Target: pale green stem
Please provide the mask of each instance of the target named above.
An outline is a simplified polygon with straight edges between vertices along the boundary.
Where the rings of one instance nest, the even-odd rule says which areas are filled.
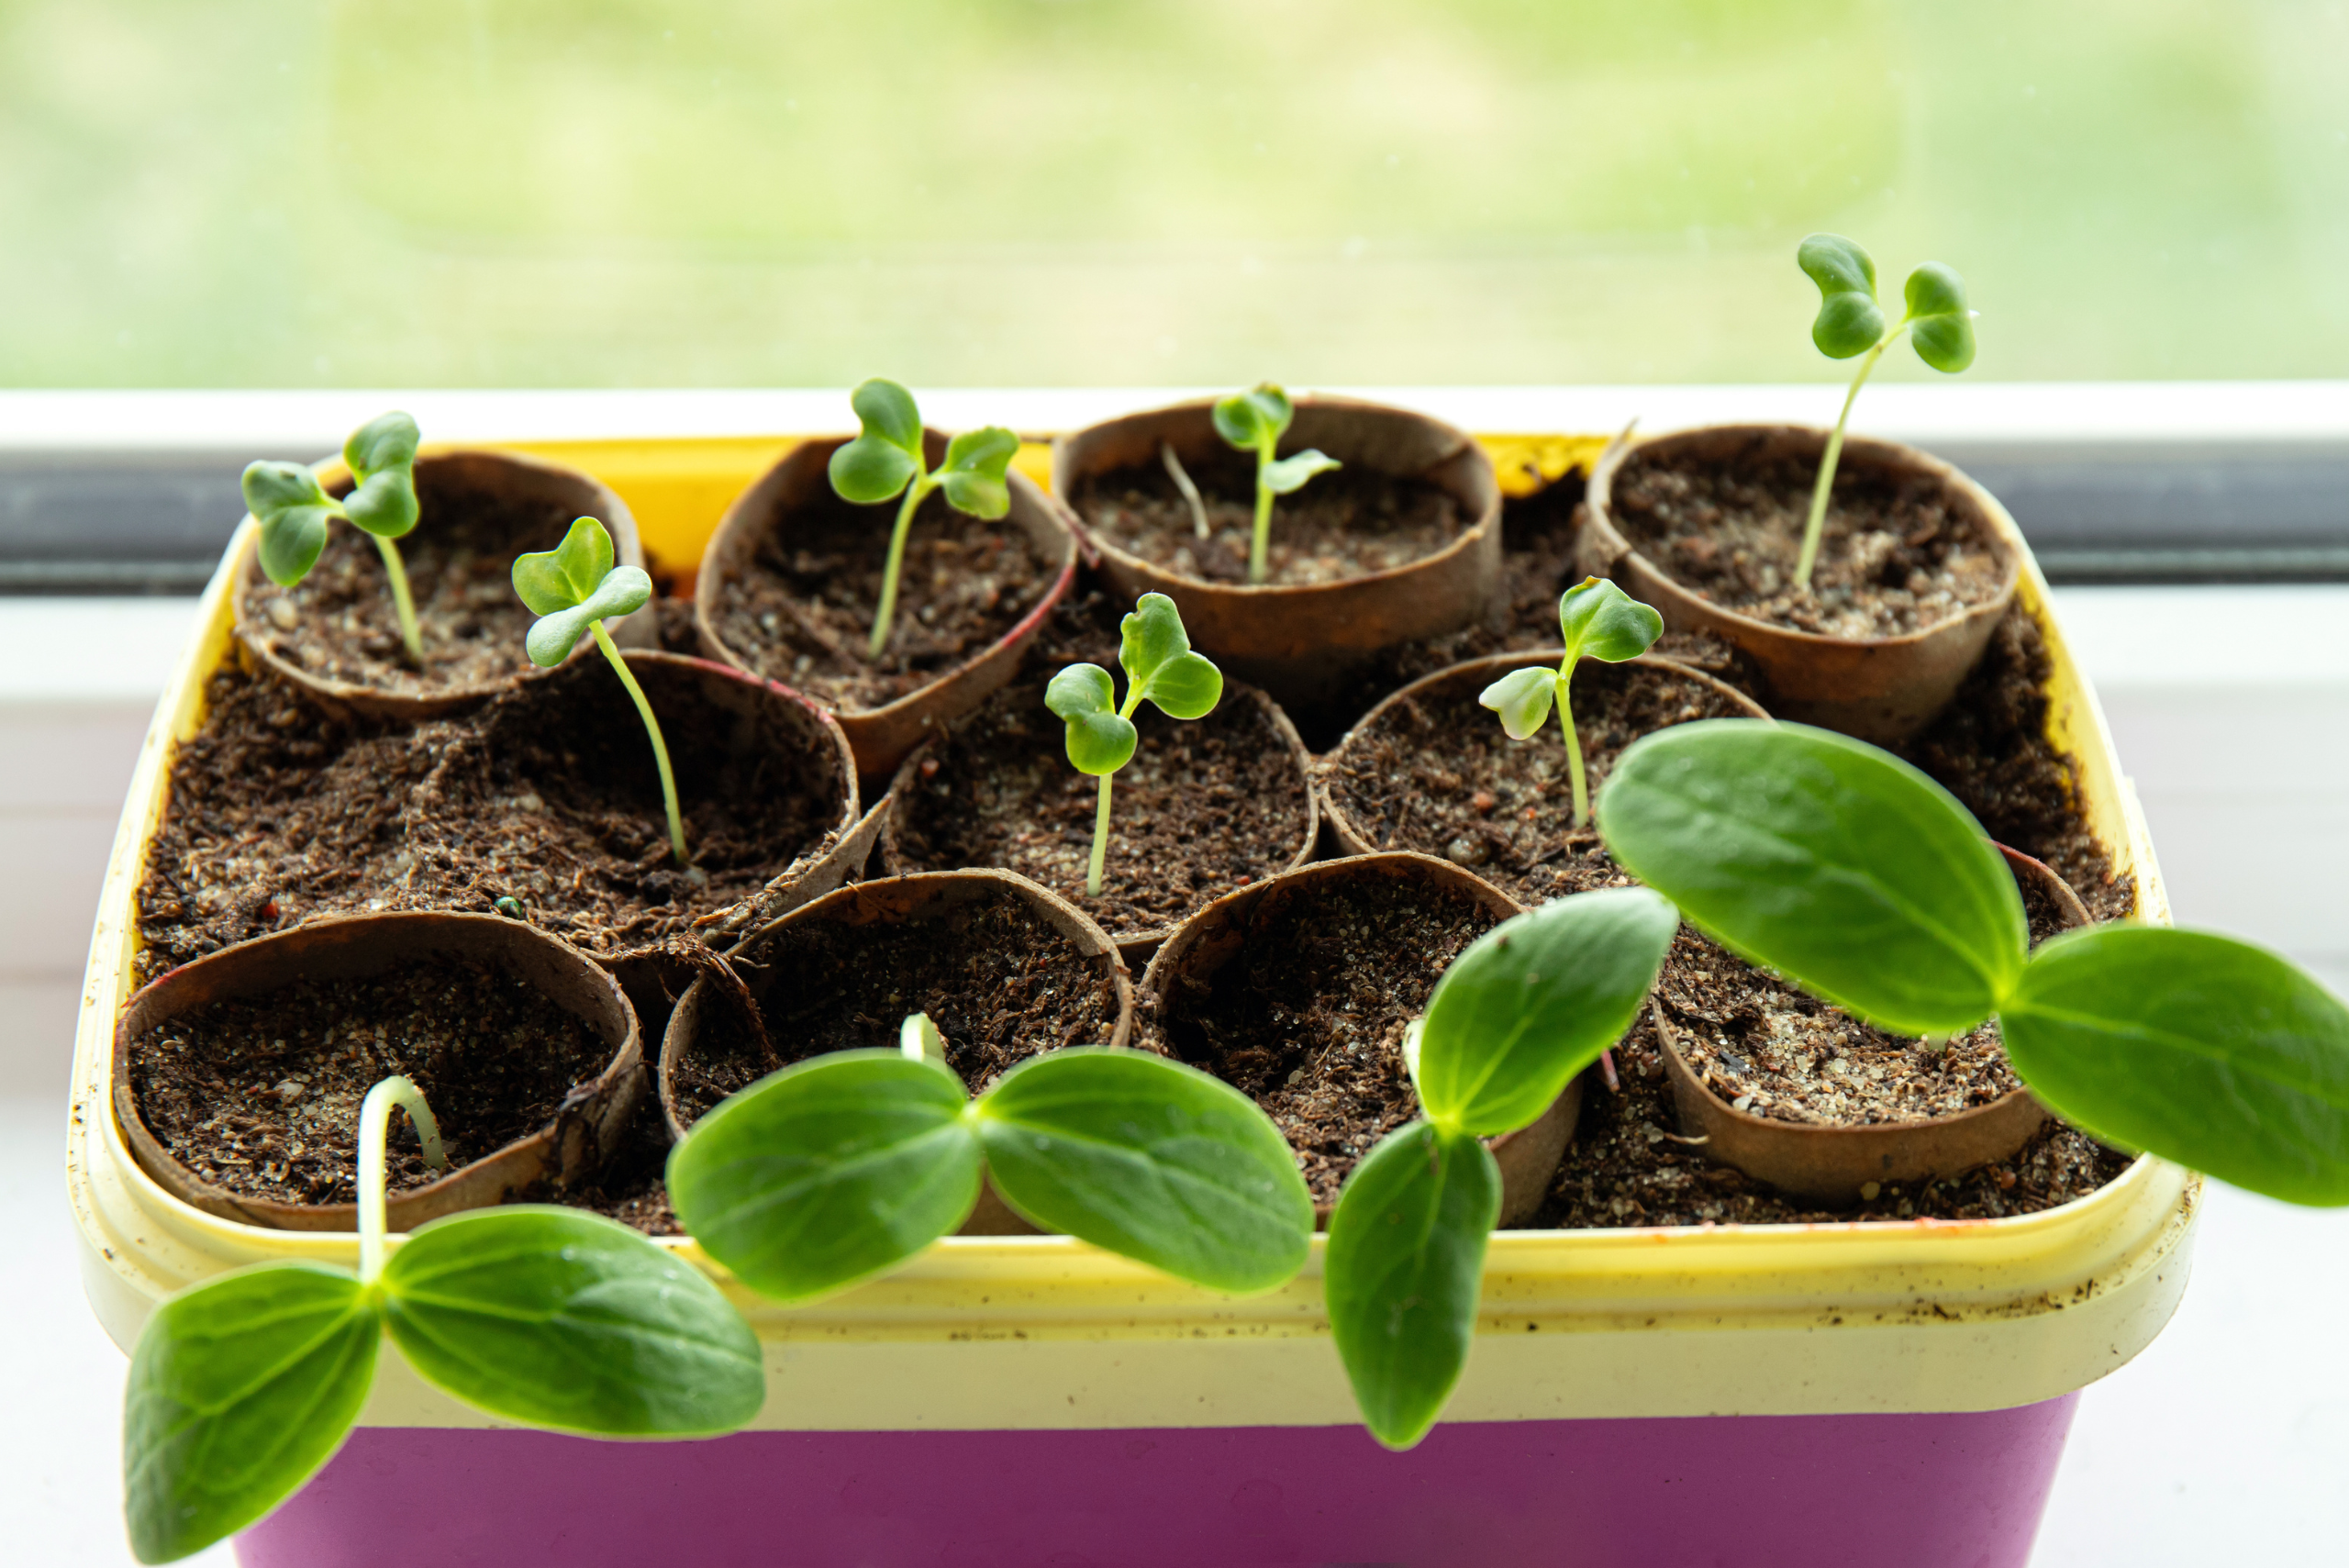
[[[1569,761],[1573,810],[1573,826],[1576,828],[1586,827],[1589,820],[1587,780],[1575,723],[1570,706],[1569,686],[1575,661],[1571,655],[1562,664],[1556,682],[1556,700]]]
[[[420,665],[424,657],[419,625],[415,609],[410,586],[402,560],[393,540],[384,536],[370,534],[380,552],[386,571],[403,639],[412,660]]]
[[[1113,773],[1103,773],[1099,779],[1096,828],[1089,865],[1086,886],[1087,897],[1098,897],[1102,892],[1111,807]]]
[[[896,611],[903,558],[913,517],[921,502],[934,486],[931,475],[919,474],[910,483],[896,519],[886,558],[882,593],[869,645],[869,658],[878,661],[887,647]]]
[[[375,1084],[365,1095],[360,1111],[358,1135],[357,1201],[361,1246],[360,1276],[362,1284],[373,1284],[383,1266],[387,1229],[386,1201],[388,1121],[394,1107],[404,1110],[417,1131],[428,1167],[436,1172],[446,1168],[448,1161],[435,1118],[421,1091],[406,1075],[394,1075]]]
[[[1843,403],[1823,454],[1815,486],[1796,570],[1797,585],[1808,588],[1822,538],[1824,517],[1850,413],[1858,394],[1876,361],[1909,323],[1905,319],[1892,328],[1864,356]]]
[[[1920,1038],[1920,1047],[1929,1052],[1943,1051],[1948,1047],[1952,1037],[1948,1032],[1928,1032]]]
[[[1249,574],[1249,583],[1263,584],[1268,575],[1268,553],[1270,527],[1275,494],[1263,477],[1265,467],[1275,460],[1275,442],[1266,442],[1258,448],[1259,462]]]
[[[619,677],[637,707],[652,745],[662,785],[671,842],[678,863],[690,864],[670,759],[660,725],[646,696],[598,617],[588,622],[589,630]]]
[[[1211,528],[1203,498],[1170,442],[1161,443],[1161,454],[1163,464],[1192,514],[1197,539],[1207,539],[1211,536]]]

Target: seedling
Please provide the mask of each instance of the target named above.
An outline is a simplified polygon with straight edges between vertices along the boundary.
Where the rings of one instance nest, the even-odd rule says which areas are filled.
[[[1296,492],[1317,474],[1341,467],[1341,462],[1312,448],[1282,459],[1276,457],[1278,442],[1294,419],[1294,404],[1281,387],[1269,382],[1220,399],[1213,406],[1212,419],[1217,432],[1230,445],[1243,451],[1254,450],[1258,462],[1253,527],[1249,566],[1249,583],[1263,584],[1268,575],[1268,546],[1274,496]]]
[[[463,1213],[421,1226],[386,1256],[385,1142],[393,1107],[407,1112],[433,1169],[446,1164],[434,1119],[422,1095],[406,1077],[389,1077],[370,1089],[359,1113],[359,1269],[289,1260],[246,1266],[174,1295],[148,1319],[134,1351],[125,1401],[124,1450],[127,1529],[138,1561],[158,1564],[192,1554],[260,1520],[321,1468],[344,1441],[368,1393],[386,1332],[417,1373],[449,1394],[506,1420],[557,1430],[615,1437],[717,1435],[743,1426],[764,1402],[761,1347],[748,1325],[709,1281],[629,1227],[577,1209],[518,1205]]]
[[[882,591],[868,650],[870,659],[880,660],[891,636],[905,550],[914,515],[931,490],[941,490],[953,508],[981,519],[1002,518],[1010,509],[1007,470],[1020,443],[1013,431],[996,426],[962,433],[951,439],[943,462],[935,472],[927,469],[921,421],[911,393],[895,382],[874,377],[860,384],[852,395],[852,407],[860,419],[861,434],[833,451],[828,469],[835,493],[853,503],[877,505],[903,494],[886,556]]]
[[[1366,1425],[1379,1442],[1398,1450],[1414,1446],[1436,1420],[1463,1372],[1473,1338],[1486,1240],[1498,1218],[1502,1177],[1485,1140],[1536,1122],[1569,1083],[1628,1029],[1653,984],[1679,921],[1670,903],[1647,888],[1617,888],[1568,895],[1506,921],[1468,948],[1446,971],[1404,1048],[1425,1117],[1385,1137],[1350,1173],[1330,1221],[1324,1285],[1333,1335]]]
[[[1837,234],[1815,233],[1803,239],[1798,249],[1798,263],[1820,289],[1823,301],[1812,327],[1813,342],[1823,354],[1840,360],[1864,355],[1825,449],[1815,486],[1796,570],[1797,584],[1809,586],[1820,546],[1828,500],[1853,403],[1876,361],[1905,330],[1920,358],[1934,369],[1952,374],[1965,371],[1975,359],[1974,311],[1966,306],[1964,281],[1951,267],[1931,261],[1913,271],[1905,284],[1906,315],[1889,327],[1876,297],[1873,259],[1854,241]]]
[[[1626,751],[1600,795],[1598,821],[1614,859],[1730,947],[1887,1030],[1944,1039],[1995,1015],[2013,1070],[2043,1103],[2105,1142],[2166,1157],[2255,1192],[2306,1205],[2349,1205],[2349,1009],[2284,958],[2224,936],[2130,923],[2070,931],[2030,951],[2023,906],[2003,858],[1961,804],[1917,769],[1861,741],[1803,726],[1708,719],[1649,735]]]
[[[329,518],[340,517],[370,535],[378,549],[388,577],[402,638],[411,661],[422,662],[423,646],[408,581],[395,539],[413,530],[420,516],[412,471],[420,440],[417,426],[407,414],[391,411],[367,423],[352,433],[344,445],[344,461],[355,483],[351,495],[339,500],[327,494],[307,464],[260,461],[248,465],[241,481],[244,500],[260,528],[259,557],[265,573],[280,586],[292,587],[307,574],[323,550]]]
[[[590,636],[615,670],[639,712],[653,749],[662,792],[672,850],[679,864],[689,863],[677,792],[664,737],[648,699],[605,628],[604,619],[627,616],[642,607],[651,597],[652,584],[641,567],[616,564],[612,541],[600,520],[584,516],[574,521],[562,541],[553,550],[522,554],[515,562],[511,578],[518,595],[539,619],[526,634],[526,651],[535,664],[551,669],[568,658],[583,633]]]
[[[1086,895],[1097,898],[1102,891],[1114,775],[1134,754],[1139,736],[1130,717],[1145,699],[1175,719],[1197,719],[1214,710],[1223,691],[1220,671],[1204,656],[1192,651],[1176,606],[1167,595],[1153,593],[1141,595],[1135,610],[1122,617],[1119,662],[1129,680],[1124,703],[1117,703],[1113,677],[1099,666],[1087,662],[1064,667],[1047,685],[1046,706],[1066,723],[1066,754],[1081,773],[1099,778],[1096,827],[1086,882]]]
[[[668,1161],[667,1186],[678,1217],[703,1249],[756,1291],[785,1301],[804,1301],[890,1269],[958,1228],[976,1206],[984,1173],[1013,1208],[1043,1229],[1074,1236],[1207,1288],[1233,1293],[1262,1292],[1290,1279],[1305,1262],[1313,1229],[1312,1203],[1286,1140],[1252,1100],[1216,1078],[1162,1056],[1111,1048],[1059,1049],[1020,1062],[975,1100],[944,1061],[943,1043],[924,1014],[905,1020],[899,1049],[835,1051],[785,1068],[724,1102],[694,1127]]]
[[[1480,705],[1497,711],[1509,738],[1523,741],[1541,732],[1554,699],[1569,760],[1574,826],[1579,829],[1590,822],[1586,774],[1569,699],[1572,673],[1577,661],[1585,656],[1617,663],[1645,652],[1663,633],[1663,617],[1653,607],[1630,598],[1612,582],[1591,575],[1564,594],[1558,605],[1564,654],[1555,673],[1538,667],[1516,671],[1487,686],[1479,695]]]

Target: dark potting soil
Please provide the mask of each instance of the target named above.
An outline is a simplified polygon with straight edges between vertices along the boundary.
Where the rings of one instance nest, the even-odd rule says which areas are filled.
[[[1419,1015],[1445,967],[1499,918],[1463,891],[1405,878],[1358,876],[1290,891],[1252,925],[1244,946],[1202,984],[1163,996],[1144,1013],[1148,1034],[1173,1055],[1216,1074],[1253,1097],[1287,1138],[1317,1204],[1333,1203],[1347,1173],[1379,1140],[1419,1113],[1400,1050],[1407,1025]]]
[[[530,921],[591,951],[614,953],[690,934],[698,919],[747,897],[822,840],[842,808],[827,762],[785,734],[751,759],[727,754],[735,717],[663,685],[651,686],[675,769],[694,865],[680,870],[671,858],[655,764],[640,720],[614,673],[602,661],[575,662],[458,715],[417,725],[333,718],[275,677],[228,669],[213,679],[204,725],[177,752],[162,825],[150,846],[139,897],[142,977],[317,914],[412,908],[490,910],[501,895],[518,899]]]
[[[1959,798],[1996,840],[2042,861],[2069,883],[2097,921],[2122,918],[2136,913],[2133,884],[2115,879],[2112,862],[2090,831],[2081,809],[2077,760],[2059,750],[2048,734],[2050,705],[2045,687],[2054,669],[2037,622],[2018,604],[2002,617],[1979,662],[1943,714],[1900,751]]]
[[[1430,481],[1350,466],[1319,474],[1298,491],[1275,498],[1267,545],[1267,583],[1276,585],[1308,585],[1332,583],[1404,566],[1444,550],[1472,523],[1448,491]],[[1162,462],[1081,478],[1070,501],[1079,516],[1101,539],[1173,573],[1212,583],[1246,584],[1253,533],[1255,459],[1234,450],[1188,467],[1201,496],[1211,533],[1200,539],[1193,511]]]
[[[1456,681],[1386,709],[1374,726],[1361,726],[1320,766],[1327,798],[1376,850],[1412,850],[1451,860],[1531,906],[1563,892],[1561,862],[1578,838],[1573,824],[1571,771],[1555,713],[1539,734],[1521,742],[1507,737],[1496,714],[1477,704],[1478,694],[1497,674]],[[1744,716],[1733,699],[1693,679],[1650,667],[1583,661],[1575,671],[1570,688],[1592,800],[1621,751],[1642,734],[1696,719]],[[1586,828],[1578,840],[1596,842]]]
[[[712,626],[720,641],[756,671],[849,714],[877,709],[945,675],[1009,633],[1049,591],[1057,571],[1011,518],[985,521],[953,510],[940,492],[924,500],[909,530],[890,640],[878,662],[867,657],[897,503],[858,506],[826,490],[791,516],[788,537],[770,528],[746,562],[721,576]]]
[[[585,1178],[562,1188],[540,1182],[513,1201],[559,1204],[599,1213],[651,1236],[684,1235],[665,1187],[665,1165],[673,1145],[658,1094],[648,1091],[640,1101],[619,1145]]]
[[[408,576],[425,653],[421,668],[408,662],[380,550],[373,538],[343,521],[329,523],[326,546],[308,575],[290,589],[262,579],[248,591],[251,622],[244,629],[287,662],[315,676],[408,695],[486,684],[530,671],[523,642],[535,617],[514,593],[510,572],[518,554],[550,550],[559,544],[577,514],[558,504],[487,495],[428,464],[416,474],[421,516],[416,528],[394,542]]]
[[[735,993],[718,986],[703,1012],[696,1050],[675,1072],[679,1119],[690,1125],[727,1096],[779,1067],[826,1052],[860,1048],[896,1049],[904,1018],[926,1012],[943,1038],[948,1062],[975,1095],[1030,1055],[1066,1046],[1107,1044],[1117,1024],[1118,1001],[1108,959],[1091,958],[1007,890],[914,922],[802,920],[729,957],[736,969],[754,989],[770,974],[755,1023]]]
[[[2077,1129],[2052,1120],[2015,1155],[1943,1181],[1884,1184],[1854,1208],[1835,1211],[1782,1196],[1768,1184],[1706,1157],[1701,1146],[1677,1141],[1677,1117],[1652,1022],[1644,1014],[1615,1052],[1622,1089],[1611,1093],[1594,1081],[1586,1090],[1581,1121],[1544,1206],[1530,1223],[1536,1228],[1601,1228],[1691,1226],[1713,1223],[1793,1224],[1918,1218],[1981,1219],[2037,1212],[2088,1195],[2118,1177],[2132,1157],[2104,1148]]]
[[[708,656],[701,644],[694,612],[694,604],[690,598],[662,595],[652,602],[657,639],[655,645],[660,651],[698,657]]]
[[[1768,1118],[1805,1124],[1863,1125],[1953,1115],[1993,1102],[2021,1085],[2003,1052],[1996,1020],[1987,1021],[1937,1051],[1864,1024],[1761,971],[1733,959],[1684,927],[1655,992],[1692,1072],[1733,1108]],[[2033,946],[2064,929],[2064,912],[2038,886],[2020,880]]]
[[[476,1161],[550,1123],[574,1088],[593,1084],[613,1052],[590,1027],[512,974],[469,961],[421,961],[366,980],[302,981],[263,996],[218,1002],[149,1030],[130,1042],[129,1083],[140,1118],[173,1156],[198,1175],[242,1196],[311,1205],[354,1201],[358,1110],[368,1089],[388,1075],[406,1074],[423,1092],[439,1122],[451,1169]],[[389,1189],[404,1192],[435,1181],[405,1116],[391,1119]]]
[[[1576,509],[1585,496],[1584,477],[1575,472],[1528,495],[1503,499],[1501,588],[1477,622],[1454,633],[1386,649],[1353,672],[1332,698],[1289,714],[1309,749],[1326,752],[1380,700],[1411,682],[1455,663],[1502,652],[1559,646],[1558,600],[1581,576],[1574,562]],[[1759,684],[1750,662],[1731,645],[1708,633],[1667,633],[1652,650],[1753,694]]]
[[[1976,523],[1950,503],[1940,481],[1926,475],[1901,475],[1845,462],[1835,475],[1812,582],[1805,588],[1793,580],[1818,465],[1809,458],[1742,455],[1722,462],[1649,449],[1629,457],[1612,482],[1611,505],[1617,528],[1632,547],[1686,587],[1718,605],[1794,629],[1840,637],[1885,638],[1919,631],[1997,598],[2003,573],[1999,560]]]
[[[1285,869],[1308,845],[1310,785],[1268,698],[1230,684],[1215,711],[1199,721],[1174,721],[1146,703],[1134,717],[1141,737],[1134,758],[1115,775],[1103,891],[1097,898],[1085,895],[1099,781],[1076,773],[1066,758],[1063,723],[1043,706],[1044,681],[1024,678],[998,692],[922,758],[895,806],[896,848],[905,871],[1001,866],[1040,882],[1083,908],[1118,940],[1171,927],[1215,897]]]

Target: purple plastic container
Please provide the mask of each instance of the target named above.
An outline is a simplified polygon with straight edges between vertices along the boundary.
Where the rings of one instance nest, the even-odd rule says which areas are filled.
[[[310,1485],[237,1543],[243,1568],[1255,1568],[1259,1565],[1440,1568],[2024,1568],[2078,1397],[2076,1394],[2011,1409],[1973,1413],[1662,1418],[1443,1424],[1410,1453],[1387,1453],[1354,1427],[911,1432],[751,1432],[697,1443],[618,1443],[518,1430],[362,1428]]]

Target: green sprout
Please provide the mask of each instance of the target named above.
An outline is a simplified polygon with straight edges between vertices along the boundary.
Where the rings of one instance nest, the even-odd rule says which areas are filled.
[[[1050,680],[1044,699],[1049,709],[1066,723],[1066,755],[1081,773],[1099,778],[1096,827],[1086,882],[1086,895],[1097,898],[1102,890],[1115,773],[1134,755],[1139,736],[1130,717],[1147,699],[1172,718],[1190,720],[1206,717],[1219,702],[1224,682],[1218,667],[1192,650],[1176,605],[1166,595],[1141,595],[1135,610],[1122,618],[1119,662],[1129,680],[1125,701],[1118,705],[1113,677],[1099,666],[1087,662],[1069,665]]]
[[[694,1126],[668,1160],[667,1185],[678,1217],[700,1247],[751,1288],[783,1301],[806,1301],[892,1268],[957,1229],[974,1208],[985,1176],[1015,1210],[1043,1229],[1064,1233],[1209,1289],[1240,1294],[1269,1290],[1294,1276],[1306,1262],[1314,1223],[1311,1199],[1285,1138],[1251,1098],[1209,1074],[1152,1052],[1085,1047],[1053,1050],[1019,1063],[975,1099],[944,1060],[943,1042],[925,1014],[905,1019],[898,1049],[834,1051],[786,1067],[728,1099]]]
[[[860,434],[833,451],[828,472],[835,492],[853,504],[877,504],[904,494],[890,539],[880,600],[868,648],[869,657],[878,661],[886,648],[894,620],[905,550],[914,515],[931,490],[941,490],[953,508],[981,519],[1000,519],[1009,511],[1008,468],[1020,443],[1012,430],[994,426],[953,436],[941,467],[927,471],[921,421],[913,395],[897,383],[874,377],[857,386],[851,404],[861,423]]]
[[[1645,736],[1624,752],[1602,791],[1598,814],[1609,851],[1627,872],[1676,902],[1690,919],[1736,951],[1787,976],[1832,1004],[1892,1032],[1945,1040],[1995,1015],[2009,1063],[2033,1095],[2066,1120],[2117,1147],[2152,1152],[2259,1193],[2304,1205],[2349,1205],[2349,1008],[2282,957],[2219,935],[2127,922],[2069,931],[2030,950],[2024,906],[2003,858],[1963,805],[1922,773],[1871,745],[1821,729],[1755,720],[1702,720]]]
[[[1569,895],[1508,920],[1478,940],[1448,968],[1405,1041],[1405,1054],[1425,1117],[1383,1138],[1349,1174],[1330,1220],[1323,1282],[1334,1340],[1368,1429],[1382,1444],[1400,1450],[1416,1444],[1436,1420],[1464,1370],[1475,1332],[1486,1240],[1498,1218],[1502,1176],[1484,1140],[1536,1122],[1572,1080],[1629,1029],[1654,981],[1679,922],[1667,900],[1645,888],[1615,888]]]
[[[1905,330],[1920,357],[1931,367],[1950,374],[1965,371],[1975,359],[1974,311],[1966,306],[1964,282],[1957,272],[1943,263],[1928,261],[1912,272],[1905,286],[1906,315],[1889,327],[1876,296],[1876,273],[1872,258],[1854,241],[1833,233],[1814,233],[1798,246],[1798,263],[1821,290],[1822,303],[1812,327],[1813,342],[1823,354],[1840,360],[1864,355],[1826,447],[1817,478],[1796,570],[1797,584],[1808,587],[1820,547],[1827,505],[1852,406],[1876,362]]]
[[[386,1240],[386,1140],[391,1110],[406,1110],[433,1170],[447,1164],[433,1118],[420,1092],[404,1076],[375,1084],[360,1107],[358,1269],[289,1260],[248,1265],[178,1293],[155,1310],[135,1344],[124,1405],[125,1521],[137,1560],[154,1564],[185,1557],[254,1524],[295,1491],[340,1449],[365,1402],[386,1333],[418,1375],[450,1394],[500,1418],[548,1429],[615,1437],[716,1435],[741,1428],[763,1404],[763,1353],[750,1327],[708,1279],[640,1234],[615,1221],[576,1209],[518,1205],[461,1213],[420,1227],[391,1251]]]
[[[1570,765],[1574,827],[1581,828],[1589,823],[1586,773],[1568,696],[1575,664],[1585,656],[1617,663],[1644,653],[1661,635],[1664,625],[1658,610],[1631,598],[1613,582],[1592,576],[1564,592],[1558,605],[1564,654],[1555,673],[1538,666],[1516,671],[1487,686],[1479,695],[1480,705],[1499,714],[1505,732],[1513,740],[1525,740],[1541,732],[1554,698]]]
[[[1251,584],[1263,584],[1268,575],[1268,546],[1274,496],[1296,492],[1317,474],[1341,467],[1339,462],[1311,448],[1285,459],[1276,459],[1277,444],[1294,418],[1294,404],[1281,387],[1267,381],[1251,390],[1228,395],[1213,405],[1212,420],[1217,432],[1228,444],[1243,451],[1254,450],[1258,461],[1253,526],[1248,579]]]
[[[512,582],[518,595],[538,619],[526,635],[526,650],[532,662],[547,669],[562,664],[584,633],[591,636],[618,674],[640,716],[652,747],[662,791],[672,849],[679,864],[690,863],[669,753],[651,706],[605,628],[604,619],[627,616],[642,607],[651,598],[652,583],[641,567],[616,564],[611,539],[600,520],[584,516],[576,519],[559,546],[549,551],[520,554],[513,566]]]
[[[307,464],[260,461],[248,465],[241,481],[243,497],[260,529],[259,559],[266,575],[282,587],[293,587],[311,570],[325,546],[328,519],[340,517],[372,537],[385,566],[403,640],[412,662],[422,662],[423,646],[407,576],[394,540],[414,529],[420,513],[412,473],[419,442],[418,428],[407,414],[391,411],[370,421],[351,435],[344,447],[344,461],[355,482],[352,493],[339,501],[327,494]]]

